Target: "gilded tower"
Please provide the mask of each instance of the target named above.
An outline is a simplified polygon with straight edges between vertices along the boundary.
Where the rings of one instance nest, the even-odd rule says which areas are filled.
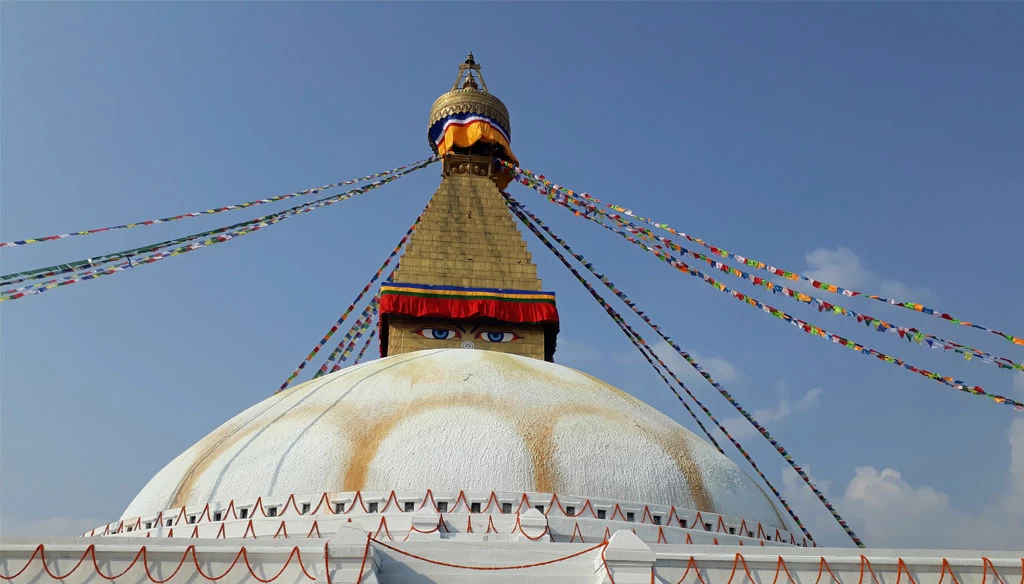
[[[495,158],[515,162],[510,145],[510,125],[507,107],[488,90],[479,66],[471,53],[461,66],[451,90],[438,98],[431,109],[428,136],[433,151],[443,158],[443,178],[408,243],[393,278],[381,288],[381,355],[385,356],[432,348],[464,348],[503,352],[552,361],[559,322],[553,293],[544,292],[534,262],[500,192],[511,181],[508,173],[494,163]]]

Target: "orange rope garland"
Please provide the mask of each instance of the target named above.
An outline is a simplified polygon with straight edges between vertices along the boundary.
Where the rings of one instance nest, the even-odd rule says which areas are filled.
[[[102,579],[111,580],[124,576],[141,560],[144,564],[147,575],[153,584],[162,584],[167,582],[179,572],[191,552],[197,572],[207,581],[218,581],[233,570],[240,560],[244,560],[249,571],[256,580],[264,584],[271,582],[282,574],[295,558],[299,561],[300,568],[307,578],[315,580],[310,574],[302,560],[300,551],[298,547],[293,548],[283,567],[275,576],[269,579],[262,579],[254,573],[245,546],[241,548],[226,571],[218,576],[210,575],[203,572],[193,545],[187,548],[173,573],[165,580],[156,580],[149,571],[146,546],[142,546],[129,566],[119,574],[108,576],[100,570],[95,550],[95,544],[91,544],[84,552],[74,567],[64,575],[54,574],[46,563],[44,546],[40,544],[34,551],[24,566],[11,576],[0,575],[0,580],[12,580],[23,574],[38,556],[47,575],[56,580],[64,580],[79,569],[86,559],[91,557],[94,570]],[[600,548],[602,549],[602,561],[607,568],[603,552],[610,536],[609,530],[605,528],[605,536],[602,542],[584,551],[565,557],[538,563],[515,566],[486,567],[482,566],[464,566],[431,560],[398,549],[388,545],[378,538],[383,532],[389,540],[395,541],[390,533],[386,518],[382,517],[375,536],[372,532],[367,534],[367,543],[360,572],[360,581],[365,570],[371,542],[377,543],[395,552],[438,565],[475,570],[505,570],[527,568],[548,564],[569,559]],[[874,584],[878,584],[879,580],[867,556],[860,555],[858,584],[865,584],[865,576],[869,573]],[[981,584],[987,584],[988,573],[991,569],[997,584],[1007,584],[989,558],[982,557],[983,576]],[[570,515],[563,506],[557,495],[553,495],[545,515],[551,512],[556,505],[567,516],[582,516],[588,506],[592,515],[596,516],[590,501],[582,507],[580,512]],[[819,584],[826,571],[834,584],[841,584],[825,557],[820,557],[817,577],[814,584]],[[897,584],[901,584],[905,572],[910,584],[918,584],[903,558],[897,558]],[[733,569],[727,584],[732,584],[741,563],[748,578],[754,582],[745,558],[737,552],[734,562]],[[778,584],[780,576],[784,572],[790,584],[795,582],[782,556],[778,556],[775,575],[772,584]],[[947,571],[955,584],[962,584],[955,574],[948,559],[943,558],[938,584],[943,584]],[[530,536],[523,531],[520,517],[517,517],[511,533],[518,532],[529,539],[536,540],[550,535],[548,527],[538,536]],[[444,515],[440,514],[438,525],[426,532],[411,525],[409,533],[436,533],[443,528],[446,532],[450,531],[445,523]],[[699,572],[695,559],[691,556],[686,569],[678,584],[682,583],[691,570],[695,571],[700,584],[707,584]],[[571,542],[575,542],[577,535],[584,544],[582,532],[577,521],[572,534]],[[430,490],[419,509],[425,507],[428,499],[437,511],[438,507]],[[247,523],[245,537],[251,532],[254,539],[256,535],[252,517]],[[455,501],[462,502],[468,509],[472,505],[463,491]],[[283,519],[274,536],[282,535],[289,537]],[[500,503],[493,491],[487,502],[487,509]],[[520,509],[525,506],[529,509],[532,505],[526,493],[521,496]],[[690,528],[697,529],[703,528],[702,515],[699,511],[696,520]],[[330,584],[329,565],[329,551],[325,544],[324,559],[328,573],[328,584]],[[499,532],[493,523],[493,517],[488,518],[487,533]],[[117,532],[124,528],[126,522],[120,521],[115,529],[107,528],[104,533]],[[292,506],[299,513],[294,496],[290,496],[285,508]],[[770,537],[759,523],[757,533],[759,538]],[[266,515],[262,500],[258,498],[254,507],[260,509]],[[1024,584],[1024,557],[1021,561],[1021,584]],[[319,528],[315,521],[308,538],[315,532],[319,535]],[[187,519],[183,508],[177,515],[177,520]],[[724,527],[724,522],[720,517],[716,531],[721,532]],[[777,529],[772,540],[782,541],[781,533]],[[325,492],[317,506],[318,510],[328,498]],[[612,516],[624,514],[617,504]],[[358,491],[355,497],[365,509],[361,495]],[[393,494],[388,500],[387,507],[393,502],[398,503]],[[659,525],[659,542],[663,541],[663,531]],[[646,509],[641,521],[646,522],[649,513]],[[683,526],[673,507],[673,517]],[[224,527],[222,523],[217,537],[221,537]],[[691,543],[690,533],[686,533],[686,542]],[[203,516],[209,516],[208,509],[204,508]],[[609,581],[614,582],[612,574],[608,571]],[[234,501],[229,504],[228,509],[233,511]],[[328,505],[328,511],[334,515],[333,509]],[[656,578],[652,570],[652,582]],[[467,527],[472,525],[470,517]],[[140,524],[141,520],[136,520],[134,524]],[[759,543],[764,546],[763,538]],[[740,526],[746,528],[745,522]],[[174,534],[172,529],[168,536]],[[351,512],[351,508],[343,514]],[[162,512],[158,517],[164,517]]]
[[[329,551],[329,543],[325,543],[324,548],[324,572],[327,584],[332,584],[330,572]]]
[[[285,517],[292,508],[292,516],[307,517],[321,513],[331,515],[350,515],[356,508],[356,502],[364,513],[370,514],[361,492],[356,491],[352,501],[344,511],[336,512],[327,492],[322,493],[315,508],[302,514],[294,494],[289,495],[274,517]],[[580,517],[587,513],[594,518],[598,517],[590,498],[586,499],[578,511],[570,516],[557,494],[552,494],[551,499],[546,501],[544,515],[548,516],[557,507],[562,514],[568,517]],[[464,490],[460,490],[449,512],[455,512],[461,502],[469,513],[486,513],[493,507],[500,508],[496,490],[491,492],[484,508],[477,512],[471,511],[471,504]],[[190,524],[195,526],[206,521],[212,521],[212,513],[208,503],[197,516],[194,524],[189,522],[189,517],[184,506],[179,508],[171,525]],[[257,497],[248,514],[250,520],[258,517],[271,518],[261,497]],[[777,542],[786,541],[778,529],[771,536],[758,521],[756,532],[757,539],[767,538]],[[431,489],[427,489],[427,493],[417,509],[421,510],[429,504],[435,512],[441,513]],[[653,514],[648,505],[644,505],[638,524],[654,524]],[[122,519],[115,527],[109,524],[104,527],[103,535],[124,533],[126,526]],[[531,501],[527,493],[522,493],[516,513],[534,507],[535,502]],[[616,502],[608,519],[627,521],[626,514]],[[236,510],[236,502],[231,499],[222,517],[240,518]],[[675,521],[682,528],[682,520],[673,505],[665,519],[670,524]],[[728,533],[728,529],[720,515],[710,531],[716,533]],[[380,513],[389,508],[393,502],[402,513],[394,490],[390,492]],[[703,529],[703,513],[698,510],[692,524],[687,529]],[[743,520],[736,536],[745,536],[748,531],[747,522]],[[153,528],[161,526],[165,516],[162,510],[153,522]],[[134,529],[143,530],[141,518],[135,518],[133,523],[129,523]],[[797,541],[794,534],[790,533],[789,543],[806,546],[806,539],[802,542]],[[244,538],[251,531],[255,537],[255,529],[247,528]],[[95,528],[88,535],[95,535]],[[450,532],[445,524],[445,531]]]
[[[517,529],[523,536],[532,541],[536,541],[548,535],[549,535],[549,529],[546,524],[543,532],[535,537],[526,534],[522,527],[521,522],[521,516],[517,514],[515,524],[512,529],[512,533],[515,533]]]
[[[942,563],[942,569],[940,573],[940,579],[938,584],[942,584],[944,578],[947,571],[948,571],[953,580],[954,584],[960,584],[959,580],[958,580],[953,572],[952,567],[947,559],[943,558]],[[1022,558],[1022,568],[1024,568],[1024,558]],[[1022,579],[1024,579],[1024,572],[1022,572]]]
[[[184,552],[175,569],[169,577],[163,580],[154,579],[149,567],[147,546],[142,546],[129,565],[121,573],[114,575],[105,575],[99,566],[94,543],[88,546],[74,567],[63,575],[52,573],[46,561],[44,544],[39,544],[26,563],[18,572],[9,576],[0,574],[0,579],[10,581],[24,573],[38,556],[47,575],[54,580],[63,580],[74,574],[83,563],[87,557],[91,557],[93,568],[100,578],[110,581],[123,577],[141,560],[148,579],[155,584],[164,584],[173,578],[181,569],[189,555],[191,554],[196,571],[203,579],[210,581],[218,581],[228,575],[242,558],[251,576],[260,583],[267,584],[281,576],[295,558],[303,574],[310,580],[315,581],[315,577],[310,574],[302,560],[301,552],[298,546],[293,548],[281,570],[271,578],[265,580],[256,574],[249,560],[246,547],[242,546],[227,569],[219,576],[208,575],[202,570],[194,545],[190,545]]]
[[[898,559],[897,573],[897,577],[896,584],[899,584],[901,580],[902,574],[905,573],[910,581],[910,584],[917,584],[910,572],[906,564],[902,558]]]
[[[614,578],[613,578],[605,557],[605,549],[607,546],[607,541],[602,544],[601,554],[600,555],[602,562],[604,568],[609,578],[610,584],[615,584]]]
[[[784,570],[788,579],[791,584],[796,584],[785,563],[781,555],[778,558],[778,563],[776,569],[776,573],[774,578],[772,584],[776,584],[778,580],[780,573]]]
[[[365,546],[360,568],[359,574],[356,580],[356,584],[358,584],[361,582],[364,572],[367,559],[369,554],[370,544],[372,539],[370,535],[371,534],[367,534],[367,540]]]
[[[866,564],[870,573],[875,584],[880,584],[874,572],[869,560],[863,555],[860,555],[860,573],[859,584],[863,584],[864,574],[864,568]]]
[[[558,563],[564,561],[577,557],[607,546],[606,541],[576,553],[561,557],[536,563],[508,566],[471,566],[444,562],[427,558],[408,552],[387,544],[382,541],[376,539],[372,539],[373,543],[380,545],[396,553],[431,564],[450,568],[481,571],[497,571],[525,569]]]
[[[987,576],[988,572],[988,568],[991,567],[993,573],[996,577],[997,581],[1001,584],[1005,584],[1001,577],[998,573],[995,567],[992,563],[990,559],[986,557],[982,557],[983,563],[983,573],[982,584],[986,584]],[[1022,563],[1024,563],[1024,558],[1022,558]]]
[[[692,568],[697,576],[697,577],[701,584],[706,584],[702,576],[701,576],[695,560],[693,556],[691,556],[687,563],[687,567],[677,584],[681,584]]]
[[[194,545],[190,545],[184,552],[173,572],[165,579],[156,579],[150,571],[147,546],[142,546],[127,567],[117,574],[109,575],[104,573],[100,567],[95,544],[89,544],[73,568],[64,574],[54,573],[47,563],[44,544],[40,544],[35,549],[25,565],[12,575],[0,575],[0,580],[10,581],[24,574],[35,560],[39,559],[47,576],[55,580],[65,580],[76,572],[89,558],[96,574],[102,579],[110,581],[123,577],[141,561],[148,580],[154,584],[163,584],[174,578],[180,571],[190,556],[196,571],[203,579],[213,582],[224,579],[242,560],[254,580],[263,584],[269,584],[281,576],[295,560],[306,579],[316,581],[303,561],[299,547],[293,547],[284,564],[278,572],[269,578],[263,578],[257,575],[250,561],[246,546],[241,547],[226,570],[220,575],[207,574],[203,571]],[[584,550],[565,556],[535,563],[507,566],[472,566],[450,563],[423,557],[390,545],[368,533],[357,583],[365,573],[371,543],[375,543],[396,553],[432,564],[450,568],[480,571],[499,571],[525,569],[553,564],[575,558],[600,549],[602,562],[608,575],[610,583],[615,583],[604,553],[609,544],[607,540]],[[731,574],[726,584],[732,584],[742,562],[743,572],[752,583],[756,582],[743,555],[736,553]],[[864,584],[865,575],[869,574],[874,582],[879,582],[869,559],[861,554],[858,584]],[[983,569],[982,584],[986,584],[990,569],[998,584],[1006,584],[991,560],[982,556]],[[701,584],[707,584],[700,572],[695,558],[691,556],[687,563],[686,569],[677,584],[682,584],[692,569]],[[791,584],[794,580],[782,556],[778,556],[775,576],[771,584],[777,584],[780,575],[784,572]],[[917,584],[903,558],[897,558],[897,583],[901,582],[904,572],[911,584]],[[835,583],[840,582],[824,557],[820,557],[817,584],[826,571]],[[947,558],[943,558],[939,584],[943,582],[947,571],[956,584],[960,582]],[[324,544],[324,558],[326,581],[331,584],[329,546]],[[1024,558],[1021,558],[1022,584],[1024,584]],[[652,569],[652,583],[657,579]]]
[[[731,574],[727,584],[732,584],[732,581],[736,574],[736,570],[740,562],[742,562],[744,570],[750,584],[756,584],[757,581],[753,578],[751,574],[745,558],[740,553],[736,553]]]
[[[819,565],[818,576],[814,584],[818,584],[823,574],[823,570],[827,570],[833,581],[837,584],[842,584],[839,580],[834,574],[824,557],[821,557]]]

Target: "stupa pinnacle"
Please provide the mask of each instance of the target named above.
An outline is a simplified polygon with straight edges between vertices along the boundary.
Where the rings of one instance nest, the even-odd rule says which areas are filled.
[[[509,141],[509,116],[505,105],[488,91],[479,66],[471,52],[460,69],[451,91],[438,98],[431,109],[429,136],[436,153],[444,157],[442,183],[429,203],[391,281],[382,287],[381,328],[381,357],[432,348],[473,348],[513,354],[552,361],[559,323],[554,293],[544,292],[529,251],[499,192],[510,179],[494,162],[495,157],[513,161]]]

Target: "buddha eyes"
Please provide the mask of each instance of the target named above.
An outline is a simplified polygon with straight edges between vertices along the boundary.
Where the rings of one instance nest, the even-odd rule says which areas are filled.
[[[412,332],[425,338],[435,340],[456,340],[462,338],[462,333],[456,329],[428,327],[424,327]],[[484,330],[475,334],[475,338],[479,340],[495,343],[509,343],[521,339],[521,336],[511,332],[499,331],[488,331]]]
[[[413,332],[428,339],[439,340],[453,340],[461,338],[461,334],[457,330],[451,329],[424,327]]]
[[[497,343],[508,343],[523,338],[520,336],[511,332],[489,331],[482,331],[476,334],[476,339]]]

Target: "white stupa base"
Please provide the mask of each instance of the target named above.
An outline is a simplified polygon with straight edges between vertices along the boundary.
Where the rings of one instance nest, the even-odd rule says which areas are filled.
[[[15,576],[13,584],[46,582],[63,575],[67,584],[106,581],[96,571],[125,584],[143,584],[168,579],[167,584],[199,582],[218,577],[223,584],[255,582],[254,575],[277,584],[323,583],[374,584],[501,582],[549,582],[563,584],[637,584],[662,583],[749,584],[748,572],[754,583],[844,584],[951,583],[970,584],[993,583],[1016,584],[1023,578],[1024,552],[810,548],[787,546],[753,546],[654,544],[645,543],[628,530],[617,531],[607,543],[569,543],[472,539],[412,539],[408,541],[369,541],[364,531],[344,526],[329,537],[267,540],[109,537],[96,538],[0,539],[0,576]],[[140,552],[145,545],[145,565]]]

